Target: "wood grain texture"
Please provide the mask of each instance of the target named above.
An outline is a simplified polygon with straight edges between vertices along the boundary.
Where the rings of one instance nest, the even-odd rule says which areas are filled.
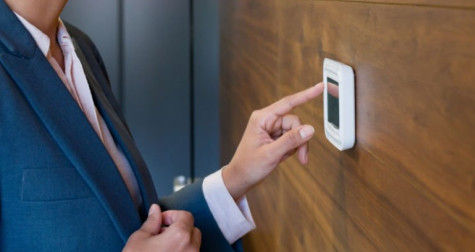
[[[323,107],[321,98],[294,111],[305,122],[315,126],[317,134],[310,143],[310,164],[304,168],[295,159],[288,159],[267,179],[247,196],[258,228],[245,238],[245,247],[250,251],[310,251],[347,250],[362,251],[385,250],[423,251],[444,250],[470,251],[475,249],[475,13],[472,9],[421,6],[417,4],[430,1],[405,1],[414,5],[377,4],[366,1],[354,1],[236,0],[221,5],[221,118],[223,163],[229,161],[237,145],[252,110],[265,106],[282,97],[321,81],[323,58],[329,57],[353,66],[356,75],[357,145],[351,151],[339,152],[326,140],[323,131]],[[473,1],[451,1],[459,6],[473,6]]]
[[[392,5],[408,5],[416,7],[435,7],[446,8],[467,9],[471,9],[475,8],[475,1],[471,0],[396,0],[398,1],[392,0],[296,0],[299,1],[318,1],[322,2],[323,1],[344,2],[365,3],[381,4]]]

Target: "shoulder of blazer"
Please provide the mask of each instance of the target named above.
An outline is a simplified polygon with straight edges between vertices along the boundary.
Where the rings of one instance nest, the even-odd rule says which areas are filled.
[[[36,44],[33,38],[6,3],[2,0],[0,0],[0,56],[5,53],[7,53],[23,58],[32,58],[37,48]]]
[[[110,87],[110,80],[103,60],[97,48],[88,35],[75,26],[63,20],[63,22],[65,25],[69,34],[77,43],[80,47],[80,49],[84,51],[91,50],[94,56],[94,60],[98,62],[102,71],[107,79],[107,81]]]

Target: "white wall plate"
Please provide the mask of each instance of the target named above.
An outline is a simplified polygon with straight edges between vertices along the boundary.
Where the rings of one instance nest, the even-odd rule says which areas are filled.
[[[354,76],[353,69],[349,66],[339,62],[326,58],[325,57],[323,67],[324,95],[324,125],[326,138],[337,148],[340,150],[344,150],[352,148],[355,142],[355,103],[354,80]]]

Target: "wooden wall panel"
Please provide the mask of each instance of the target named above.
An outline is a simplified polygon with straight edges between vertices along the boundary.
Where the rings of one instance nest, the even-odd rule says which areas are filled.
[[[315,125],[317,134],[310,144],[310,164],[304,168],[294,159],[287,160],[266,180],[248,195],[258,228],[245,239],[245,245],[250,251],[379,250],[409,250],[413,251],[454,250],[466,251],[475,248],[475,14],[472,1],[453,1],[457,8],[442,6],[421,6],[425,1],[407,1],[405,5],[377,3],[366,1],[309,1],[275,0],[263,1],[241,0],[225,2],[221,7],[221,107],[223,162],[229,161],[240,138],[251,111],[271,103],[277,99],[321,81],[323,58],[328,57],[344,62],[354,67],[356,78],[357,144],[351,151],[339,152],[329,144],[323,133],[322,98],[307,104],[294,111],[303,121]]]
[[[313,0],[316,1],[330,1],[363,3],[383,4],[394,5],[405,5],[425,7],[433,7],[448,8],[467,9],[471,9],[475,8],[475,2],[472,0],[396,0],[398,1],[392,0]],[[300,1],[309,1],[307,0],[297,0]]]
[[[258,92],[250,83],[258,82],[262,84],[269,83],[278,83],[278,79],[275,71],[278,67],[278,28],[275,24],[277,20],[275,14],[276,10],[275,5],[267,1],[230,1],[225,4],[221,4],[220,8],[222,41],[221,48],[227,48],[221,51],[221,79],[227,82],[226,87],[220,87],[220,97],[221,135],[227,137],[221,137],[221,145],[223,160],[229,160],[240,139],[241,134],[247,122],[247,118],[254,107],[264,105],[278,95],[276,89],[270,85],[268,90]],[[279,202],[265,195],[278,195],[280,184],[276,174],[272,174],[264,183],[260,190],[254,192],[253,197],[262,202],[263,208],[252,211],[260,230],[253,233],[253,238],[260,243],[247,243],[247,250],[258,251],[263,247],[270,251],[277,251],[279,247],[278,234],[282,230],[276,230],[273,223],[275,216],[270,214],[267,208],[282,209]]]

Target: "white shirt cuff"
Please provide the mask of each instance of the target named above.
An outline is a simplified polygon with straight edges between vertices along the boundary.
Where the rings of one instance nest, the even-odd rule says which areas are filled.
[[[206,177],[203,182],[203,189],[204,197],[214,218],[227,241],[232,244],[256,227],[249,208],[246,196],[244,196],[236,202],[234,200],[225,186],[222,176],[221,169]]]

